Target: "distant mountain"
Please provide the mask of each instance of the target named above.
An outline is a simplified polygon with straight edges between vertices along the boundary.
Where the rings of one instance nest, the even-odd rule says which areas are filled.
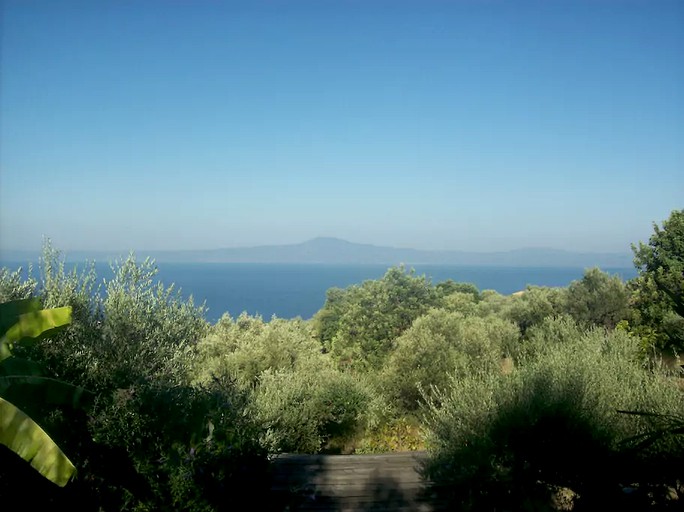
[[[158,262],[235,263],[289,263],[312,264],[383,264],[387,265],[408,264],[462,265],[466,266],[555,267],[590,267],[594,266],[620,268],[633,267],[632,256],[628,253],[585,253],[543,248],[531,248],[497,252],[435,251],[387,247],[354,243],[336,238],[321,237],[297,244],[201,250],[163,251],[137,251],[138,257],[150,256]],[[120,255],[113,251],[103,252],[72,251],[66,254],[67,259],[74,261],[89,259],[108,261]],[[35,259],[35,253],[15,252],[0,253],[0,258],[6,261],[26,261]]]

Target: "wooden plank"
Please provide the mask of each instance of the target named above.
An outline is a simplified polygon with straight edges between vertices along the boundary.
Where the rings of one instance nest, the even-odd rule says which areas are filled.
[[[287,454],[276,456],[272,461],[272,491],[285,498],[286,503],[292,502],[291,510],[333,510],[337,511],[386,510],[408,510],[426,512],[434,509],[423,500],[426,495],[426,483],[420,474],[421,462],[427,458],[426,452],[405,452],[389,454],[369,455],[309,455]]]
[[[294,463],[301,462],[305,462],[308,464],[323,464],[327,465],[341,463],[347,463],[351,461],[354,463],[361,463],[361,461],[368,463],[375,462],[388,462],[406,460],[423,460],[427,458],[427,453],[422,451],[414,452],[401,452],[390,454],[375,454],[353,455],[323,455],[317,454],[313,455],[301,454],[282,454],[275,456],[270,460],[273,462],[290,462]]]
[[[296,476],[292,478],[273,478],[272,481],[279,484],[290,482],[298,482],[304,480],[313,484],[321,485],[331,483],[342,483],[371,482],[380,480],[390,483],[394,482],[399,483],[424,482],[420,476],[414,473],[394,473],[390,474],[378,472],[373,473],[351,474],[328,473],[307,478],[297,478]]]
[[[326,475],[355,476],[361,478],[365,476],[378,475],[380,474],[389,476],[392,475],[413,475],[417,478],[421,478],[421,474],[412,467],[403,467],[389,468],[375,467],[371,468],[365,467],[347,467],[342,470],[330,469],[319,471],[298,470],[284,471],[276,471],[272,472],[273,476],[279,478],[286,479],[300,475],[310,478],[320,477]]]

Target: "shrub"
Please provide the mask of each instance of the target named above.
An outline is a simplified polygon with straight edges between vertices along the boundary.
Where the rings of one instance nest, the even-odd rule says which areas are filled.
[[[525,360],[509,375],[475,372],[452,382],[452,387],[432,402],[426,419],[431,457],[425,468],[427,476],[436,484],[437,492],[454,505],[467,510],[500,508],[521,509],[526,501],[547,498],[551,488],[566,487],[576,492],[587,506],[599,504],[602,498],[631,482],[638,473],[635,469],[643,460],[626,457],[620,441],[648,430],[648,419],[619,414],[618,409],[646,410],[669,414],[682,412],[681,392],[663,376],[646,371],[639,361],[638,342],[622,332],[607,334],[596,329],[577,339],[561,343],[547,343],[545,352]]]
[[[266,453],[259,443],[261,430],[248,414],[250,395],[228,379],[208,379],[200,385],[191,385],[192,358],[196,342],[207,334],[208,326],[203,316],[204,309],[183,298],[179,292],[155,282],[156,269],[151,261],[137,262],[133,256],[114,264],[115,277],[104,284],[102,295],[92,264],[83,270],[67,272],[59,254],[48,245],[41,261],[41,275],[37,289],[45,307],[72,306],[72,326],[48,341],[40,342],[21,353],[46,367],[50,374],[96,392],[95,406],[87,413],[52,407],[40,411],[43,426],[74,460],[79,474],[61,494],[46,492],[36,498],[36,508],[73,502],[82,510],[221,510],[233,507],[237,501],[248,499],[258,506],[267,482]],[[32,479],[24,485],[6,486],[3,473],[3,491],[14,488],[20,493],[39,485]],[[18,279],[6,278],[15,293],[28,293],[30,284],[22,288]]]
[[[474,315],[478,309],[477,301],[473,295],[469,293],[458,292],[454,292],[441,298],[441,309],[453,312],[461,313],[464,315]]]
[[[154,281],[158,269],[150,259],[138,263],[133,255],[113,264],[114,278],[100,286],[92,263],[79,272],[76,267],[68,273],[59,252],[47,243],[40,263],[41,275],[38,285],[38,292],[45,308],[71,306],[73,313],[71,327],[47,343],[38,344],[29,354],[30,358],[45,364],[56,377],[84,385],[95,391],[125,388],[145,379],[166,379],[170,382],[180,383],[186,380],[187,367],[182,361],[184,353],[206,334],[208,326],[204,316],[204,308],[195,306],[191,298],[186,301],[173,286],[167,287]]]
[[[256,505],[267,489],[267,468],[266,453],[258,443],[259,429],[246,413],[250,397],[227,380],[215,380],[203,387],[175,386],[150,382],[115,394],[112,399],[101,403],[91,422],[90,430],[97,443],[115,452],[124,446],[126,454],[124,458],[111,457],[110,466],[120,459],[121,467],[109,467],[107,477],[118,473],[118,483],[134,491],[133,503],[145,509],[231,510],[239,499],[248,499]],[[118,505],[126,509],[123,497],[119,496],[122,502]],[[121,476],[127,474],[125,481]]]
[[[560,315],[561,316],[547,317],[538,324],[529,328],[524,339],[520,345],[518,351],[515,355],[517,359],[525,358],[529,360],[537,357],[541,357],[550,351],[554,351],[558,345],[569,344],[574,343],[584,335],[586,331],[579,326],[572,318]]]
[[[253,387],[257,384],[259,375],[266,370],[296,370],[300,368],[317,368],[321,371],[330,366],[329,357],[322,354],[320,345],[312,335],[311,330],[305,322],[299,319],[289,320],[274,318],[269,322],[265,322],[259,317],[253,317],[243,314],[235,321],[225,316],[210,330],[210,334],[197,345],[195,367],[195,378],[197,382],[206,382],[215,377],[229,376],[235,378],[242,386]]]
[[[318,453],[329,443],[339,445],[352,438],[365,426],[365,412],[372,400],[372,393],[369,387],[350,374],[340,373],[336,371],[320,372],[269,371],[263,373],[260,378],[260,384],[255,393],[254,409],[256,417],[266,429],[263,441],[270,452]]]
[[[450,279],[439,283],[435,287],[438,295],[445,298],[455,293],[463,293],[471,296],[474,302],[478,302],[480,299],[480,293],[477,287],[471,283],[464,283],[456,282]]]
[[[513,300],[517,300],[515,296],[502,295],[494,290],[483,290],[480,295],[480,300],[477,304],[475,314],[482,317],[493,316],[504,317],[502,312],[507,310]]]
[[[628,317],[628,306],[629,294],[623,282],[619,276],[611,276],[596,268],[585,270],[583,278],[570,284],[567,289],[565,311],[580,324],[588,326],[600,326],[610,329],[614,329],[618,322]]]
[[[407,273],[402,267],[395,267],[388,270],[383,279],[367,281],[360,285],[329,294],[325,305],[313,319],[317,335],[325,348],[329,350],[340,367],[360,370],[379,369],[392,349],[394,340],[416,319],[438,303],[439,297],[434,288],[425,276],[419,277],[412,272]]]
[[[565,303],[565,289],[533,286],[528,286],[524,292],[511,298],[506,309],[502,311],[504,317],[518,324],[523,336],[529,328],[542,322],[545,318],[562,314]]]
[[[204,317],[204,306],[195,306],[191,296],[187,301],[171,286],[167,288],[161,283],[153,282],[158,269],[149,258],[138,264],[132,255],[125,260],[117,262],[113,267],[115,275],[111,282],[106,283],[106,296],[103,302],[102,342],[95,345],[97,361],[95,372],[102,381],[111,380],[114,387],[122,388],[135,383],[136,378],[164,379],[171,383],[185,383],[187,369],[182,360],[182,354],[193,347],[207,333],[208,325]]]
[[[423,437],[419,421],[415,418],[411,417],[400,417],[369,429],[361,439],[356,448],[356,453],[363,454],[383,453],[405,451],[414,451],[424,449]]]
[[[449,384],[449,375],[455,372],[461,375],[480,370],[496,372],[500,366],[503,355],[517,342],[519,335],[516,327],[509,322],[494,317],[485,319],[477,317],[465,317],[458,313],[452,313],[442,310],[434,310],[417,319],[409,330],[396,340],[397,347],[390,357],[386,368],[383,373],[387,393],[403,411],[415,411],[420,404],[421,391],[431,397],[433,388],[444,389]]]
[[[0,268],[0,303],[8,302],[14,300],[24,299],[33,297],[35,294],[37,283],[36,279],[32,275],[32,266],[29,265],[26,279],[23,278],[23,270],[21,267],[14,271],[12,271],[6,267]]]

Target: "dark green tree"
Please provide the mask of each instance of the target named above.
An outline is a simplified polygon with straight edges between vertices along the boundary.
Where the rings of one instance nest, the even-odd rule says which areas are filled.
[[[530,328],[541,323],[545,318],[561,315],[565,304],[567,289],[535,286],[528,286],[524,292],[514,296],[508,306],[502,313],[503,317],[516,323],[523,334]]]
[[[666,351],[681,352],[684,348],[684,210],[674,210],[661,227],[654,223],[654,233],[650,238],[648,244],[640,243],[631,247],[634,253],[634,263],[639,273],[638,277],[631,283],[633,291],[632,302],[634,309],[634,330],[657,348]]]
[[[455,293],[459,293],[470,294],[476,302],[480,300],[480,291],[474,284],[468,283],[456,282],[450,279],[436,284],[436,289],[439,295],[446,297]]]
[[[315,322],[318,336],[342,367],[352,367],[358,369],[379,368],[393,347],[394,340],[412,325],[414,320],[438,304],[439,297],[434,287],[425,276],[416,276],[413,271],[407,272],[402,266],[389,269],[382,279],[366,281],[361,285],[329,293],[326,303],[316,316]]]
[[[572,282],[568,288],[566,298],[566,310],[579,324],[587,326],[594,325],[614,329],[618,322],[627,317],[629,305],[629,294],[622,280],[617,276],[611,276],[597,268],[593,268],[585,271],[583,278]]]

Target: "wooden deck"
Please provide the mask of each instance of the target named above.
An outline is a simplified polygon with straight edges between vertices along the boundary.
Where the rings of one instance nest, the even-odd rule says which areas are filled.
[[[293,511],[408,511],[431,512],[437,508],[426,499],[425,483],[419,473],[420,463],[427,455],[423,452],[406,452],[380,455],[281,455],[272,462],[273,474],[272,489],[280,510]]]

